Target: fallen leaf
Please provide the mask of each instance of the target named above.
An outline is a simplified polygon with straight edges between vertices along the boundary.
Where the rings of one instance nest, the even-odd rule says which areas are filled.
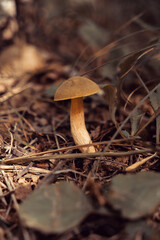
[[[127,235],[127,240],[131,240],[136,239],[137,234],[143,235],[143,239],[146,240],[150,240],[154,239],[155,240],[159,240],[160,232],[157,232],[159,231],[155,229],[144,221],[143,220],[141,221],[134,221],[127,224],[125,231]]]
[[[20,207],[20,216],[26,226],[40,231],[46,233],[61,233],[75,226],[81,222],[92,210],[92,208],[86,197],[82,191],[72,183],[65,182],[61,182],[61,183],[53,185],[46,186],[34,191],[22,204]]]
[[[107,202],[111,204],[114,209],[121,211],[122,216],[129,219],[133,220],[139,218],[147,216],[153,213],[155,209],[160,203],[160,175],[159,173],[151,172],[140,172],[137,174],[131,175],[133,174],[121,175],[115,176],[112,181],[110,188],[110,190],[107,195]]]
[[[106,102],[109,107],[109,111],[111,116],[111,118],[114,124],[117,126],[117,122],[115,116],[116,111],[117,107],[117,88],[111,84],[107,84],[102,88],[105,94],[105,98]]]
[[[160,86],[159,86],[156,91],[157,92],[153,92],[150,96],[150,101],[153,108],[155,112],[157,111],[160,106]],[[159,114],[156,118],[156,143],[159,144],[160,142],[160,116]]]

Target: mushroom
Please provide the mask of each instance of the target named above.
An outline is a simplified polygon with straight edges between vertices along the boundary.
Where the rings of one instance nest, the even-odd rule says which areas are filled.
[[[96,93],[100,91],[100,89],[98,85],[94,82],[87,78],[78,76],[74,76],[63,82],[57,90],[54,97],[54,101],[59,101],[64,100],[71,99],[70,121],[71,132],[75,143],[77,145],[91,144],[92,142],[88,132],[85,125],[84,112],[83,101],[83,97],[91,95]],[[95,147],[93,146],[90,146],[86,147],[80,147],[79,150],[84,153],[91,153],[95,152]]]

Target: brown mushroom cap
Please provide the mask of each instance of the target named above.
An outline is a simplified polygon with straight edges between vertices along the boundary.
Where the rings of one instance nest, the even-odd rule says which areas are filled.
[[[84,77],[74,76],[76,77],[72,77],[67,80],[63,82],[57,90],[54,97],[54,101],[59,101],[64,100],[77,98],[87,96],[92,95],[100,91],[100,89],[98,85],[96,83],[89,79]]]

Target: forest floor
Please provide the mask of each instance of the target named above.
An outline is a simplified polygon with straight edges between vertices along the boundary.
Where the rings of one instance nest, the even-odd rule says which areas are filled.
[[[1,34],[0,77],[0,151],[1,155],[0,174],[0,240],[39,240],[43,239],[72,240],[107,240],[160,240],[160,234],[160,131],[160,74],[159,69],[160,61],[158,28],[151,25],[146,26],[144,21],[140,21],[143,14],[135,16],[122,24],[112,32],[108,31],[104,36],[105,18],[97,23],[90,21],[95,28],[87,28],[90,23],[83,21],[71,21],[71,17],[64,23],[61,18],[53,23],[61,29],[52,37],[52,44],[46,37],[51,33],[47,23],[41,24],[38,34],[43,30],[44,38],[37,43],[37,39],[32,32],[23,31],[20,21],[20,16],[5,17],[0,23]],[[96,151],[95,153],[82,153],[74,143],[70,128],[70,100],[55,102],[54,97],[56,90],[62,82],[75,75],[89,78],[98,84],[101,90],[99,93],[84,98],[85,123]],[[23,17],[28,19],[27,10]],[[106,37],[107,41],[102,41],[102,36]]]

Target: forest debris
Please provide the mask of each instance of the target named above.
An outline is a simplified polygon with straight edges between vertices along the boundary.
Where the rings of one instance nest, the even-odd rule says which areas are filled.
[[[13,202],[15,208],[18,213],[19,210],[19,206],[16,198],[14,194],[14,192],[15,188],[12,180],[9,176],[10,175],[6,174],[2,169],[1,172],[7,186],[9,192],[12,193],[11,196],[11,198]]]

